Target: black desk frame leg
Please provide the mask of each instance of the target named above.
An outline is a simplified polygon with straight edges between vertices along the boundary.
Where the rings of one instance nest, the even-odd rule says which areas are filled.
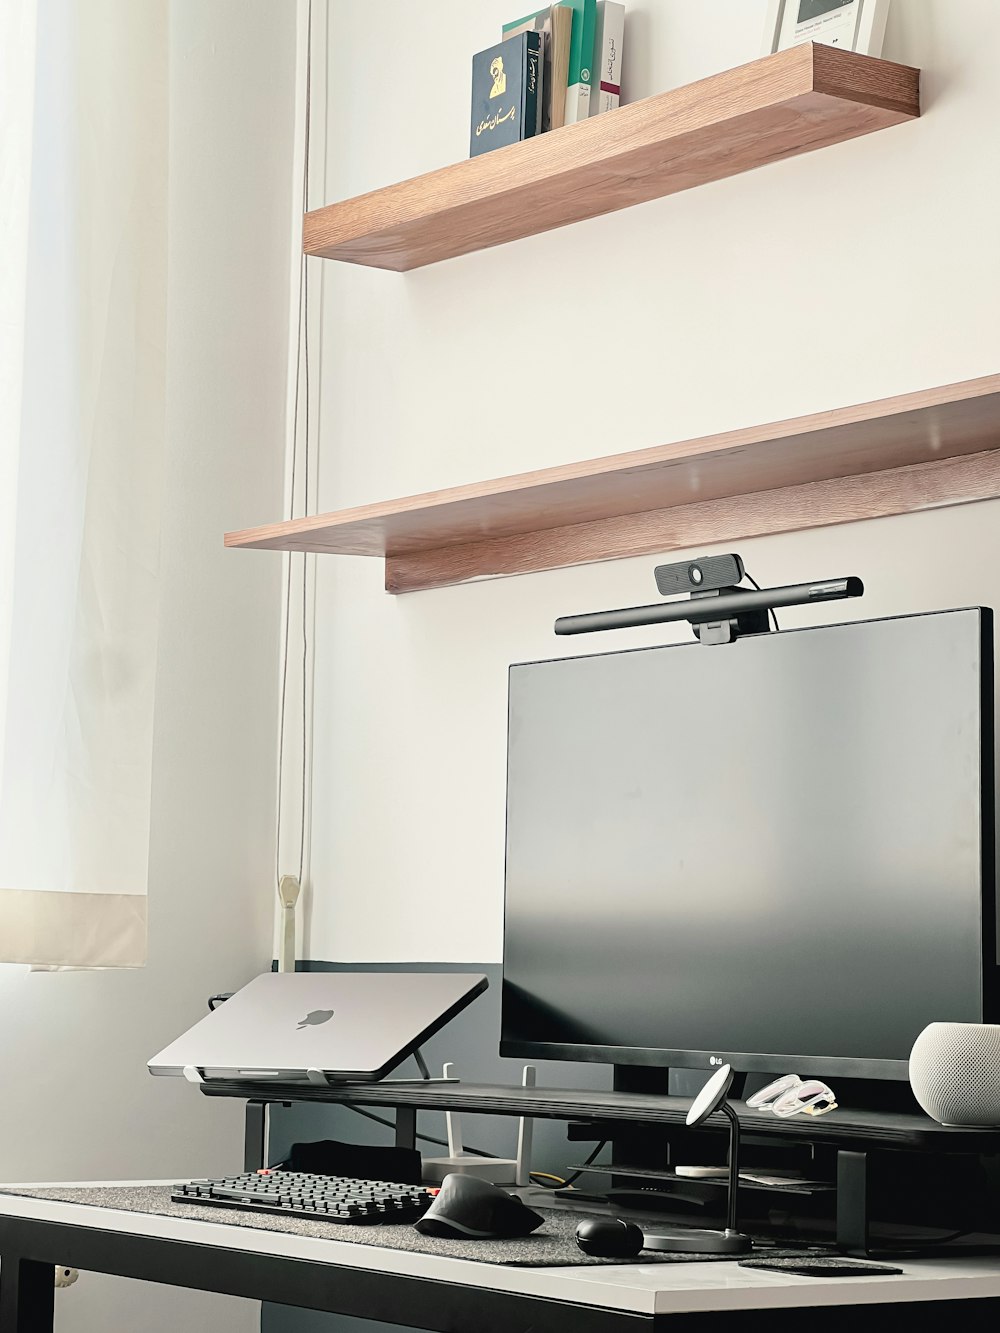
[[[416,1148],[416,1138],[417,1108],[412,1106],[399,1106],[396,1111],[395,1130],[395,1147],[412,1150]]]
[[[52,1333],[54,1322],[54,1294],[55,1264],[24,1259],[16,1255],[4,1254],[0,1260],[0,1333]]]
[[[267,1166],[267,1125],[268,1103],[261,1101],[251,1100],[246,1103],[245,1125],[244,1172],[254,1172]]]
[[[870,1252],[869,1219],[870,1174],[871,1164],[869,1154],[865,1152],[839,1150],[837,1156],[836,1238],[838,1248],[845,1253],[856,1256],[867,1256]]]

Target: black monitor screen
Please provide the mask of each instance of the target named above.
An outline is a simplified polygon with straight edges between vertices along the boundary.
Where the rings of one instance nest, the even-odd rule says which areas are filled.
[[[903,1078],[914,1037],[932,1020],[981,1021],[990,1016],[996,961],[993,884],[992,614],[967,610],[750,637],[722,646],[670,646],[518,665],[510,669],[502,1054],[698,1067],[722,1056],[739,1068]]]

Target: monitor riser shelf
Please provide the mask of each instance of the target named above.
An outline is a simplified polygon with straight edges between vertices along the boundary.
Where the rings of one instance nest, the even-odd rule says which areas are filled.
[[[618,1145],[623,1141],[643,1144],[651,1131],[683,1127],[691,1099],[657,1094],[459,1083],[330,1085],[260,1083],[214,1079],[198,1085],[205,1096],[239,1098],[247,1102],[245,1170],[266,1165],[266,1106],[307,1102],[335,1105],[393,1108],[396,1112],[396,1146],[415,1147],[418,1109],[593,1122]],[[1000,1129],[948,1128],[917,1114],[839,1110],[818,1120],[802,1116],[782,1121],[768,1112],[753,1111],[739,1101],[733,1103],[744,1133],[785,1143],[798,1142],[837,1149],[837,1244],[851,1254],[870,1254],[869,1215],[872,1173],[882,1153],[899,1151],[983,1155],[1000,1153]]]
[[[212,1097],[230,1097],[267,1103],[318,1102],[332,1104],[490,1114],[503,1116],[661,1126],[683,1126],[691,1098],[654,1094],[486,1084],[426,1082],[336,1085],[286,1084],[230,1080],[209,1080],[199,1086],[202,1094]],[[968,1129],[943,1127],[925,1116],[840,1109],[834,1114],[817,1119],[801,1117],[781,1121],[769,1113],[749,1110],[744,1102],[732,1102],[746,1134],[774,1136],[778,1140],[890,1150],[931,1150],[970,1153],[1000,1152],[1000,1129]]]

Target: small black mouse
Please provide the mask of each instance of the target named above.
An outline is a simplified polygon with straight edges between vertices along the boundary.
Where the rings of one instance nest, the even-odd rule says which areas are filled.
[[[581,1221],[576,1230],[576,1241],[581,1250],[592,1256],[615,1258],[633,1257],[639,1254],[644,1245],[644,1237],[640,1228],[633,1223],[611,1218],[594,1218]]]
[[[543,1224],[544,1218],[529,1208],[518,1198],[490,1183],[470,1175],[451,1173],[444,1177],[439,1193],[422,1217],[414,1224],[416,1229],[426,1235],[459,1239],[511,1238],[527,1236]]]

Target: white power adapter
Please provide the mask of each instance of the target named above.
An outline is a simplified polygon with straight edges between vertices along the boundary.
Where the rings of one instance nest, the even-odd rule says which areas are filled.
[[[281,875],[278,887],[281,926],[278,951],[278,971],[283,972],[294,972],[296,956],[296,921],[295,910],[300,894],[301,886],[297,876]]]

